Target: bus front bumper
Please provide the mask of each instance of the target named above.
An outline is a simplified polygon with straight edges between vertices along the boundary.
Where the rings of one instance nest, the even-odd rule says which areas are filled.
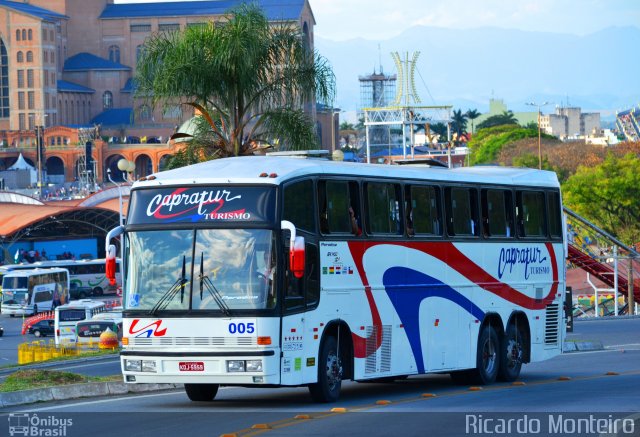
[[[125,350],[121,352],[121,368],[124,380],[128,383],[205,383],[227,385],[269,385],[280,384],[280,350],[238,351],[204,353],[183,352],[179,353],[153,352],[149,351],[139,352]]]

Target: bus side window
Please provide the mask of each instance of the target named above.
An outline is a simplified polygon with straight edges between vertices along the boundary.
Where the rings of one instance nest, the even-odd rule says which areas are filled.
[[[544,193],[535,191],[517,191],[517,207],[518,217],[519,235],[525,237],[541,237],[546,234],[545,217],[545,208]]]
[[[562,238],[562,229],[561,206],[559,193],[555,192],[548,192],[547,195],[548,224],[549,232],[550,236],[554,238]]]
[[[512,214],[512,205],[511,192],[506,190],[484,189],[481,194],[482,202],[482,223],[483,235],[486,237],[504,237],[508,238],[512,236],[513,223]]]
[[[356,182],[341,181],[333,180],[326,180],[318,182],[319,219],[321,234],[340,233],[345,234],[349,233],[357,235],[360,234],[353,228],[350,212],[353,211],[358,227],[361,228],[361,221],[358,186]]]
[[[446,188],[447,222],[447,230],[449,235],[456,236],[473,236],[478,235],[479,229],[477,221],[477,206],[476,189],[457,187]]]
[[[309,206],[313,204],[314,193],[313,186],[313,181],[309,179],[301,181],[285,186],[284,190],[283,219],[289,221],[294,224],[296,228],[305,230],[311,232],[315,232],[314,208]]]
[[[416,186],[406,186],[405,193],[405,212],[407,231],[407,235],[441,235],[440,219],[440,192],[438,187],[428,186]]]
[[[403,233],[403,225],[400,219],[400,188],[398,184],[368,182],[366,186],[367,217],[368,231],[374,234],[399,235]]]

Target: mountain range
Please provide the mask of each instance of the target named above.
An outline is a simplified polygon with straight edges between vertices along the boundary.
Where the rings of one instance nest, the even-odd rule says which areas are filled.
[[[604,119],[620,110],[640,105],[640,27],[612,27],[583,36],[562,33],[538,32],[498,28],[455,29],[415,26],[390,39],[379,41],[360,39],[334,41],[315,36],[315,48],[332,63],[337,82],[337,98],[334,105],[347,112],[354,111],[360,106],[360,88],[358,77],[382,71],[386,74],[397,74],[390,52],[397,52],[403,57],[407,52],[410,59],[414,51],[421,51],[416,66],[415,82],[422,105],[441,105],[450,104],[465,111],[469,109],[487,110],[490,98],[502,99],[512,111],[534,110],[524,102],[550,102],[543,112],[552,112],[555,105],[578,106],[585,111],[600,111]]]

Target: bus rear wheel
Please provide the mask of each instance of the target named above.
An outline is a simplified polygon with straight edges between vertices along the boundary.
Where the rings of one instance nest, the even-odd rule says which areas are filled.
[[[309,384],[309,389],[312,399],[316,402],[323,403],[334,402],[338,400],[340,394],[343,371],[341,362],[337,350],[337,343],[335,337],[330,336],[323,341],[319,356],[318,367],[318,376],[317,383]]]
[[[102,296],[103,292],[103,289],[100,287],[95,287],[92,291],[94,296]]]
[[[498,379],[502,381],[511,382],[515,381],[519,376],[522,366],[526,339],[523,331],[521,327],[511,323],[507,328],[506,332],[502,340],[501,345],[500,363],[498,375]]]
[[[219,386],[218,384],[184,384],[185,390],[188,397],[191,401],[195,401],[208,402],[213,401],[217,393]]]

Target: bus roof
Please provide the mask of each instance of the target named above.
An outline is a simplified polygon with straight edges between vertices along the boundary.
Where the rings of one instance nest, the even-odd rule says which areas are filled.
[[[208,185],[227,184],[269,184],[278,185],[288,180],[307,175],[332,175],[366,177],[392,177],[404,180],[425,180],[443,182],[461,182],[506,185],[516,185],[546,187],[560,187],[555,172],[523,168],[492,166],[463,167],[452,169],[421,166],[404,166],[339,162],[322,159],[310,159],[276,156],[250,156],[218,159],[185,167],[153,174],[154,179],[137,181],[132,188],[194,184]]]
[[[17,277],[26,277],[33,276],[38,274],[53,273],[57,273],[66,272],[68,275],[68,270],[63,268],[34,268],[30,269],[26,269],[12,270],[6,273],[5,273],[4,277],[10,277],[8,278]]]
[[[82,299],[58,306],[55,310],[78,309],[96,308],[101,306],[105,306],[105,303],[102,301],[87,299]]]

